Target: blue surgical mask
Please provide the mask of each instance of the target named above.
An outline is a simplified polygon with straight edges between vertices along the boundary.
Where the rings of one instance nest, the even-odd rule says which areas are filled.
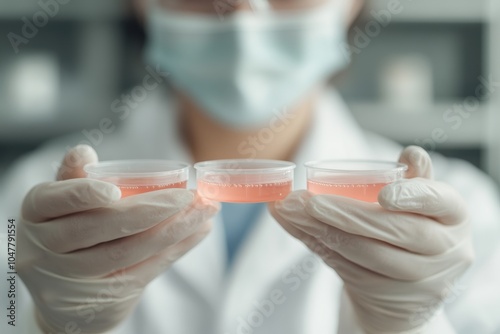
[[[278,110],[289,108],[301,100],[317,85],[348,64],[344,51],[346,35],[346,1],[330,0],[324,5],[305,11],[284,12],[274,11],[259,13],[238,11],[221,19],[214,15],[167,11],[154,5],[150,8],[148,20],[149,38],[146,55],[149,62],[158,65],[168,72],[171,82],[176,88],[189,96],[211,117],[217,121],[235,128],[246,128],[262,126],[271,119]]]

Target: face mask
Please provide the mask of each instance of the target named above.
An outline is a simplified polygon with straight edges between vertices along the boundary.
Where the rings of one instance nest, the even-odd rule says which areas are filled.
[[[342,50],[346,37],[346,0],[329,0],[328,4],[303,12],[270,12],[258,13],[238,11],[220,20],[217,16],[168,11],[152,5],[149,15],[149,44],[145,53],[149,62],[158,65],[168,72],[171,82],[175,87],[189,96],[212,118],[233,128],[247,128],[261,126],[271,119],[276,112],[291,107],[302,99],[310,90],[347,64],[348,60]]]

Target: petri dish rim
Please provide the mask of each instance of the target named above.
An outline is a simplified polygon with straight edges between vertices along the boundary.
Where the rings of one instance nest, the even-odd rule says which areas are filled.
[[[265,159],[223,159],[219,160],[212,160],[200,162],[194,164],[195,171],[217,173],[244,174],[254,174],[271,173],[292,171],[296,168],[296,164],[288,161]],[[269,164],[269,167],[253,168],[217,168],[213,165],[224,164],[239,164],[237,163],[254,164]]]
[[[82,169],[88,174],[98,175],[100,177],[120,177],[124,178],[147,177],[160,177],[173,176],[188,171],[190,167],[190,164],[181,161],[169,160],[143,159],[136,160],[113,160],[87,164]],[[142,165],[143,164],[159,165],[159,170],[163,166],[176,166],[168,170],[163,170],[143,172],[132,172],[128,171],[126,172],[120,171],[102,170],[99,168],[106,168],[120,166]],[[163,167],[166,169],[169,167]]]
[[[311,170],[313,170],[334,173],[338,173],[356,175],[377,175],[391,173],[395,173],[404,172],[408,170],[408,165],[401,163],[392,161],[378,160],[361,160],[349,159],[347,160],[321,160],[311,161],[304,164],[305,167]],[[392,166],[391,168],[373,169],[363,169],[357,170],[326,167],[319,167],[316,165],[323,164],[346,164],[344,163],[355,164],[368,164],[384,166]]]

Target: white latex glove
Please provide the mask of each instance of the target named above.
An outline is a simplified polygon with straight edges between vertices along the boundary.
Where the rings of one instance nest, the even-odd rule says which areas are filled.
[[[326,264],[333,268],[344,281],[344,289],[352,304],[355,315],[361,328],[368,333],[420,333],[437,312],[456,281],[471,263],[474,258],[465,203],[457,192],[448,185],[430,179],[432,173],[430,157],[423,149],[416,147],[407,147],[399,160],[409,165],[408,178],[384,187],[378,198],[380,204],[363,202],[333,195],[312,195],[305,191],[297,191],[284,200],[270,205],[271,213],[284,229],[303,242],[323,259]]]
[[[197,197],[192,191],[181,189],[171,189],[152,192],[120,199],[120,190],[113,184],[91,179],[75,178],[84,176],[83,165],[98,160],[95,151],[87,146],[78,146],[66,155],[59,177],[67,180],[44,183],[34,187],[25,198],[22,210],[22,220],[18,227],[17,264],[18,273],[29,290],[37,307],[37,319],[42,330],[46,333],[102,333],[114,327],[128,316],[134,308],[147,284],[198,243],[207,235],[211,226],[210,218],[219,210],[218,205]]]

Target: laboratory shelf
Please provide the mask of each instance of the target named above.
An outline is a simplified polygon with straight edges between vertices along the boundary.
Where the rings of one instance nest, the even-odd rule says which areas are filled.
[[[68,0],[55,0],[51,1],[45,0],[30,0],[26,1],[4,1],[0,2],[0,19],[17,19],[21,20],[22,17],[27,17],[30,21],[37,12],[55,11],[55,3],[58,3],[57,12],[52,18],[52,14],[49,20],[80,20],[91,21],[95,20],[120,19],[126,16],[129,12],[127,6],[124,6],[123,0],[108,0],[104,1],[96,0],[74,1]],[[43,9],[41,3],[46,3],[48,8],[51,3],[50,9]]]
[[[82,100],[64,104],[60,106],[53,112],[53,116],[45,118],[41,118],[26,116],[14,118],[10,118],[5,116],[16,112],[5,108],[0,108],[0,115],[3,116],[0,122],[0,143],[16,143],[16,145],[22,143],[28,144],[35,143],[39,143],[51,138],[68,133],[79,132],[86,129],[90,131],[95,128],[98,123],[103,117],[101,110],[103,102],[99,101],[90,102]]]
[[[390,8],[390,3],[398,2],[403,10],[399,13],[391,16],[391,21],[396,22],[471,22],[483,22],[488,20],[488,12],[485,8],[488,0],[442,0],[438,1],[432,0],[421,0],[417,1],[407,0],[378,0],[367,2],[368,10],[364,12],[369,16],[372,9],[378,11]],[[96,0],[76,1],[60,1],[61,5],[57,0],[50,1],[46,0],[45,3],[51,3],[58,2],[60,11],[53,19],[78,19],[85,20],[108,19],[119,19],[127,16],[129,12],[122,0],[110,0],[102,1]],[[0,19],[16,19],[25,16],[29,13],[34,14],[42,9],[38,0],[31,0],[27,1],[8,1],[0,2]],[[94,3],[96,6],[88,5]]]
[[[434,104],[428,107],[423,107],[414,111],[400,111],[396,107],[379,103],[350,103],[349,107],[359,124],[365,129],[377,133],[404,144],[417,144],[430,146],[433,142],[438,148],[473,147],[483,147],[487,142],[487,136],[484,130],[487,124],[488,105],[484,104],[471,113],[468,118],[455,114],[444,114],[452,107],[461,101],[451,101]]]
[[[487,7],[488,0],[441,0],[437,1],[433,0],[420,0],[416,1],[410,0],[378,0],[374,1],[368,1],[369,10],[365,11],[366,15],[370,16],[371,9],[378,11],[390,8],[392,3],[399,3],[402,10],[397,14],[391,16],[391,21],[396,22],[438,22],[469,23],[486,22],[490,19]]]
[[[489,14],[487,8],[488,0],[441,0],[437,1],[433,0],[420,0],[416,1],[410,0],[372,0],[367,2],[367,13],[372,10],[379,11],[390,8],[391,4],[399,2],[398,13],[391,16],[391,22],[447,22],[460,23],[487,22],[489,19]]]
[[[492,102],[489,111],[489,117],[487,125],[485,129],[488,135],[488,147],[485,156],[484,164],[490,175],[493,176],[500,185],[500,156],[500,132],[497,127],[500,123],[500,89],[496,89],[491,100]],[[500,62],[497,60],[500,59],[500,1],[496,0],[490,0],[489,13],[490,11],[490,21],[488,33],[485,35],[489,42],[486,70],[494,78],[498,81],[500,77]]]

